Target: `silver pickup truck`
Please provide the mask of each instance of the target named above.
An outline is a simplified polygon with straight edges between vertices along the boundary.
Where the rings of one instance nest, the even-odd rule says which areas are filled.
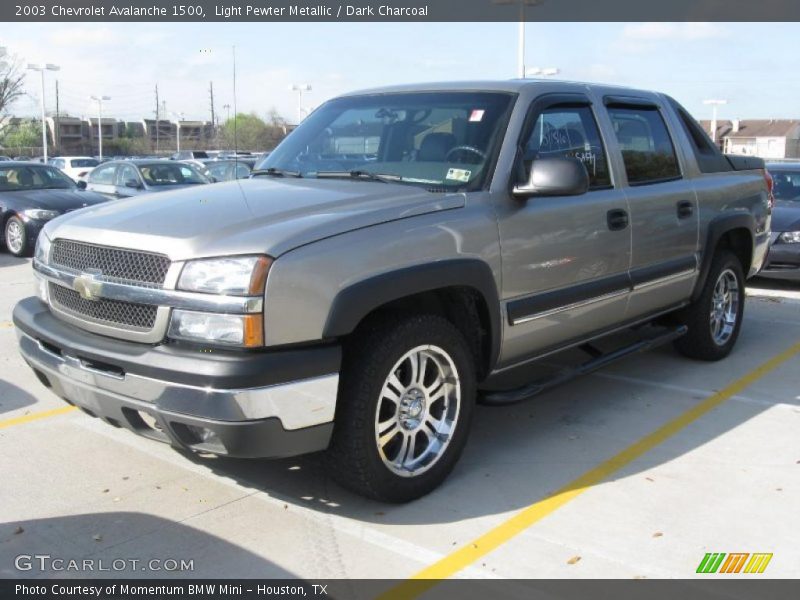
[[[495,405],[515,402],[630,353],[671,341],[686,356],[709,361],[724,358],[735,344],[742,319],[745,280],[761,268],[770,235],[771,183],[761,160],[723,156],[683,107],[664,94],[588,84],[524,80],[403,86],[353,93],[319,106],[246,180],[151,195],[90,207],[50,222],[39,237],[33,264],[38,293],[15,306],[14,318],[22,354],[43,384],[90,415],[182,449],[238,457],[283,457],[324,450],[330,473],[347,488],[384,501],[410,501],[436,488],[453,468],[467,440],[476,400]],[[551,377],[533,379],[532,364],[570,347],[585,350],[588,359]],[[601,349],[594,341],[623,331],[632,333],[621,347]]]

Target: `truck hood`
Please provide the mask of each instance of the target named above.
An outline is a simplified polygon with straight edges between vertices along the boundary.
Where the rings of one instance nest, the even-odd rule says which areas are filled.
[[[173,260],[236,254],[265,253],[275,257],[295,248],[321,239],[357,229],[412,216],[464,207],[464,194],[439,194],[401,184],[360,181],[336,180],[255,178],[142,196],[103,204],[61,218],[44,229],[51,238],[64,238],[105,245],[164,253]]]

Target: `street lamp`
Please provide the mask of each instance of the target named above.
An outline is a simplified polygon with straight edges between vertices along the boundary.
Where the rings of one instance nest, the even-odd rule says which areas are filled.
[[[46,64],[27,64],[27,70],[39,71],[41,76],[41,97],[40,101],[42,128],[42,138],[44,162],[47,162],[47,142],[46,125],[45,102],[45,71],[59,71],[61,67],[48,63]]]
[[[181,123],[185,118],[185,113],[173,113],[173,117],[176,119],[174,122],[176,126],[176,151],[178,154],[181,150],[180,144],[181,138]]]
[[[560,68],[550,67],[545,68],[537,67],[533,67],[526,70],[526,75],[529,76],[545,78],[546,77],[550,77],[560,74]]]
[[[515,5],[519,5],[519,19],[518,42],[518,57],[517,76],[521,79],[525,78],[525,6],[537,6],[543,4],[545,0],[491,0],[492,3],[500,6]]]
[[[703,104],[712,106],[712,119],[710,127],[710,132],[712,141],[716,143],[717,119],[717,107],[721,105],[726,105],[729,101],[722,99],[706,99],[708,100],[703,100]]]
[[[98,103],[98,138],[99,154],[99,158],[101,161],[103,157],[102,134],[103,102],[111,100],[110,96],[97,96],[91,95],[90,99]]]
[[[298,122],[303,120],[303,115],[304,111],[303,104],[303,92],[306,91],[307,92],[312,90],[311,84],[303,84],[292,84],[289,86],[289,90],[298,92]]]

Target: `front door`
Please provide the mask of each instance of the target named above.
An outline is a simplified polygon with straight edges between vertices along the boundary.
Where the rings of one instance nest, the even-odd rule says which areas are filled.
[[[547,94],[534,100],[522,136],[515,170],[517,183],[527,181],[531,164],[539,157],[556,156],[577,157],[586,166],[590,179],[590,191],[580,196],[516,198],[509,195],[499,203],[498,212],[502,258],[502,285],[506,319],[501,368],[612,326],[623,320],[630,287],[628,271],[630,262],[631,236],[626,195],[614,183],[605,146],[600,135],[592,104],[583,94]]]

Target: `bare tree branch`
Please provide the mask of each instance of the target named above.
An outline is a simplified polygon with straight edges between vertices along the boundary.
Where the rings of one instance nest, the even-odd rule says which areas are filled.
[[[20,61],[16,57],[10,56],[0,56],[0,116],[5,115],[12,103],[24,94],[23,85],[26,73],[22,70]]]

